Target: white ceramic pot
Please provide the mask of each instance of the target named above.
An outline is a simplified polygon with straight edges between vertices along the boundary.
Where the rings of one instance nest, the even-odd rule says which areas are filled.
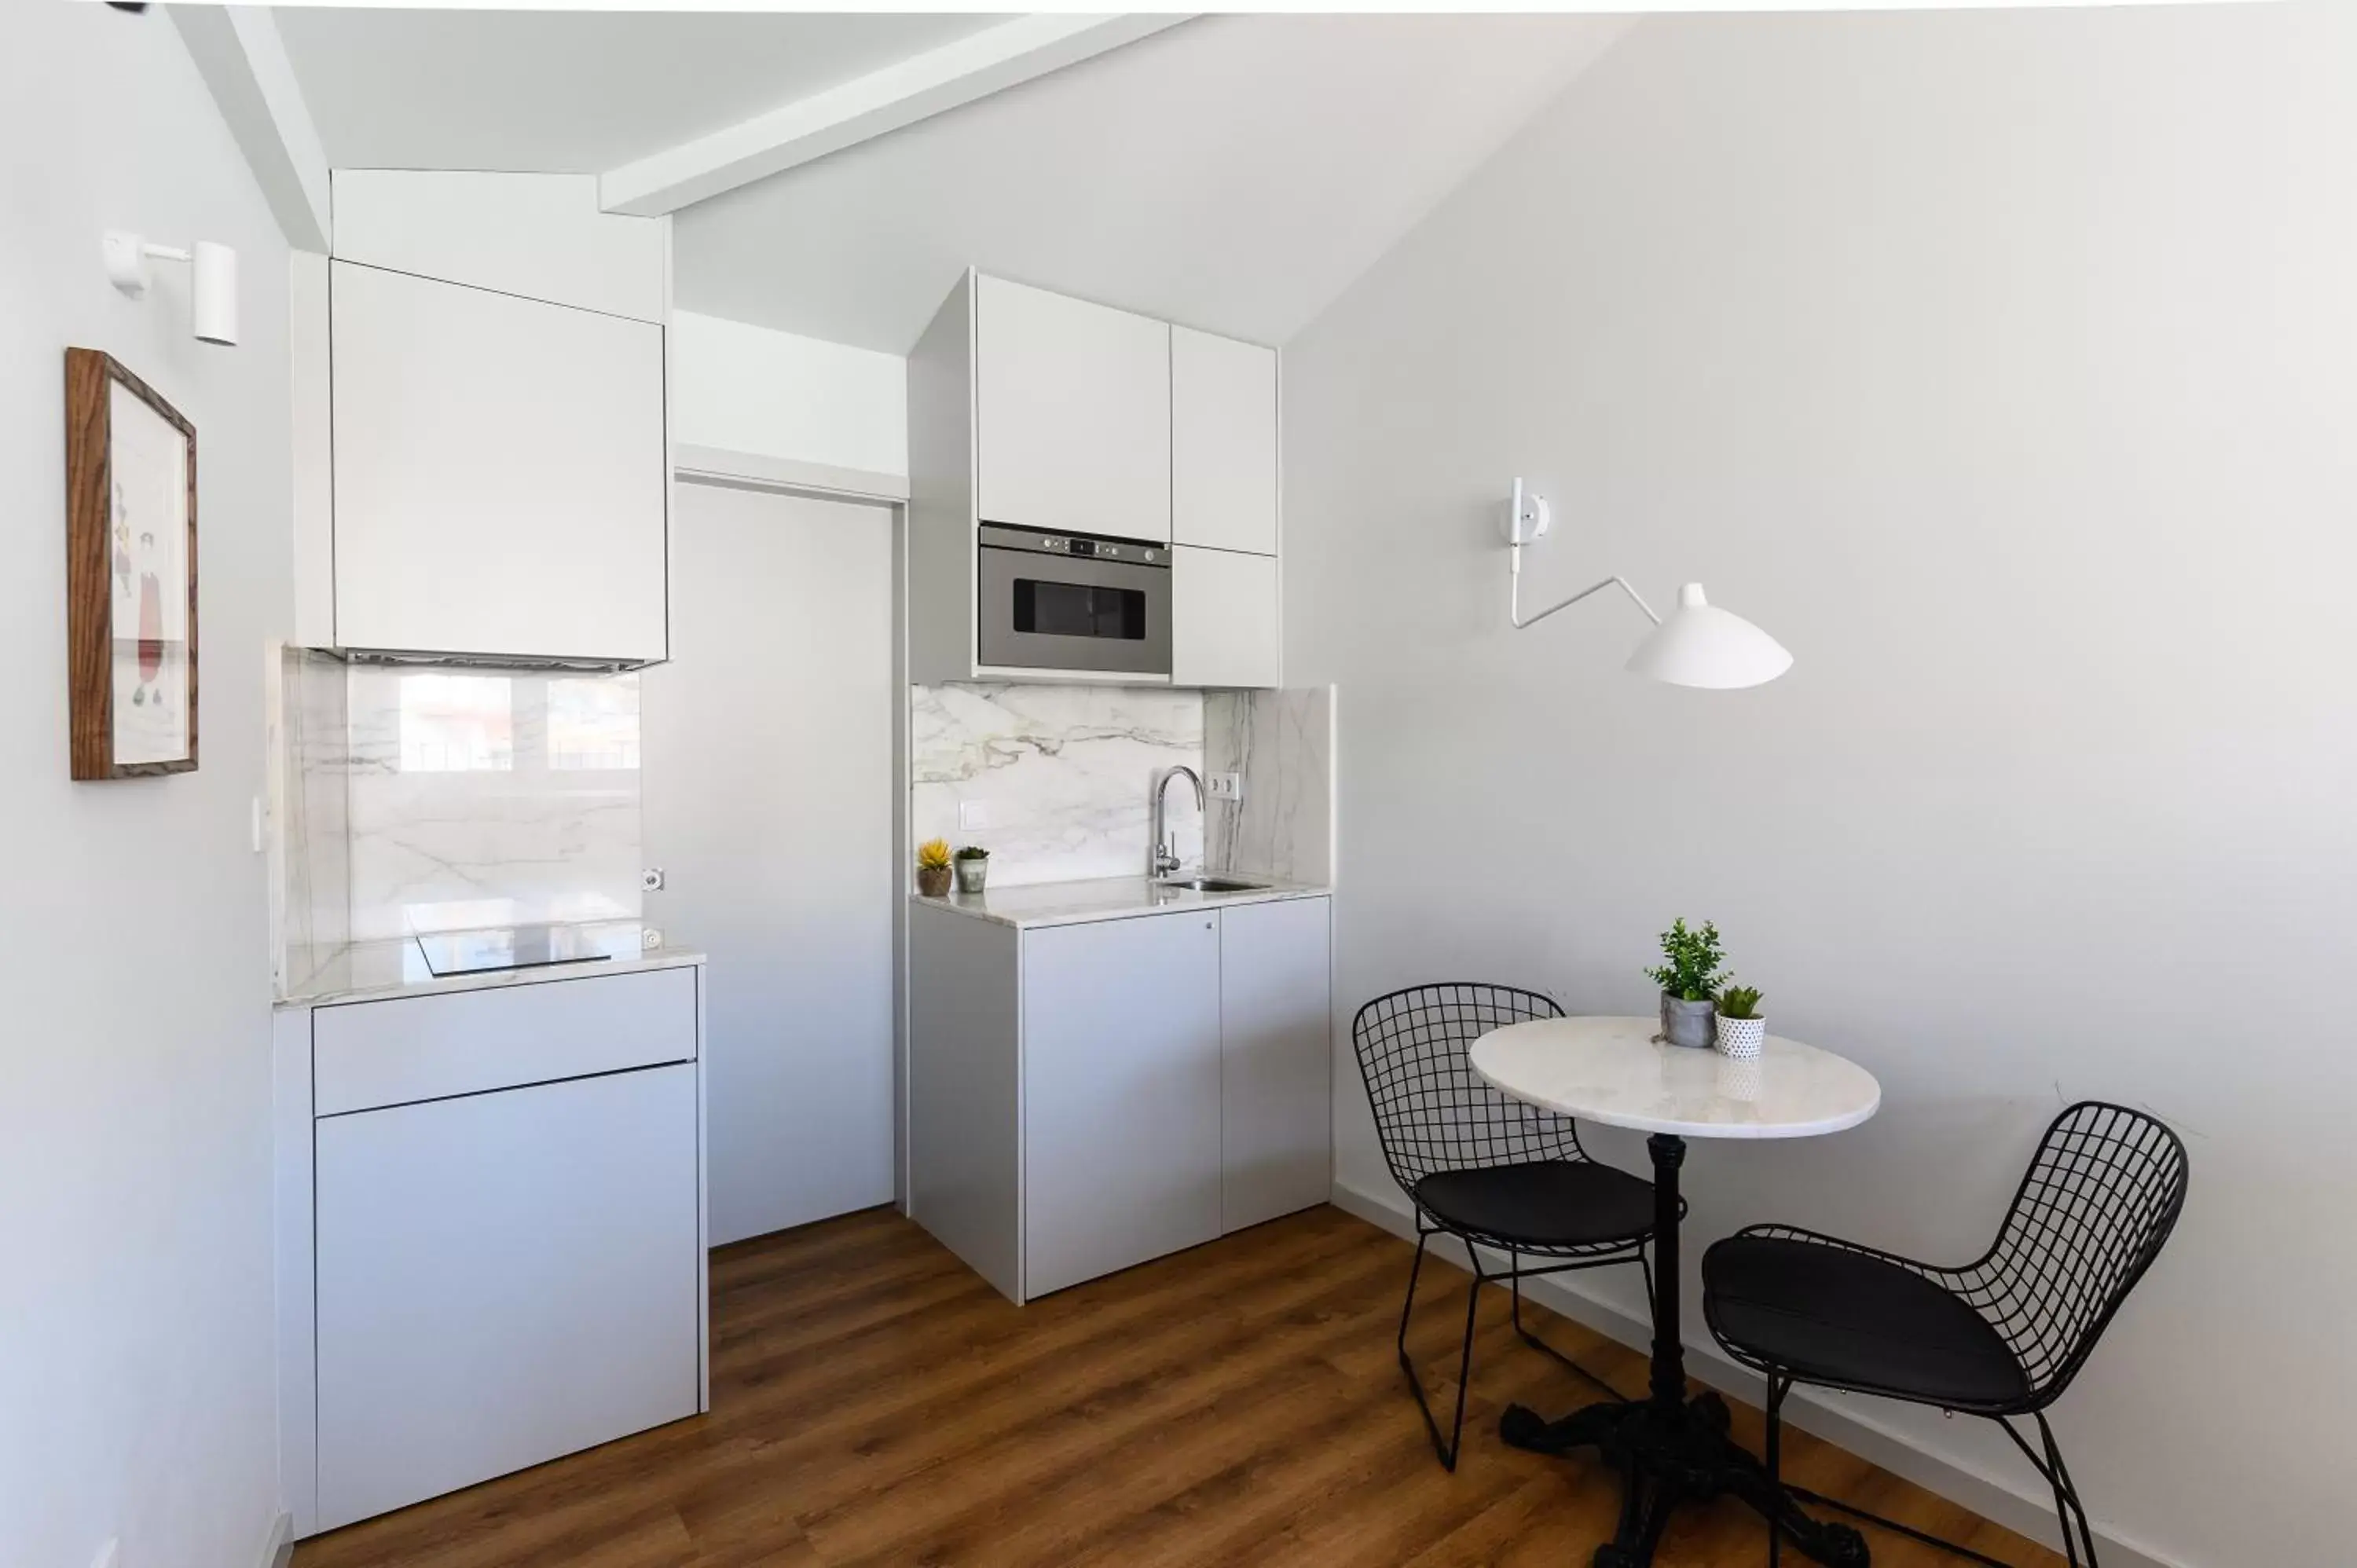
[[[1720,1015],[1716,1020],[1717,1050],[1727,1058],[1741,1059],[1757,1058],[1760,1054],[1765,1035],[1765,1020],[1760,1018],[1735,1019]]]
[[[988,868],[988,860],[977,857],[968,857],[954,862],[960,892],[970,895],[982,894],[985,889]]]

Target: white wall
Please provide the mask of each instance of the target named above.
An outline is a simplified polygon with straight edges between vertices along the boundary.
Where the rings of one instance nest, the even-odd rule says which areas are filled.
[[[169,20],[57,0],[7,6],[0,36],[0,791],[11,861],[0,940],[9,1022],[0,1033],[0,1558],[32,1568],[79,1567],[113,1533],[130,1568],[243,1568],[256,1562],[279,1506],[273,1434],[269,990],[264,861],[248,847],[248,802],[263,790],[263,647],[288,617],[289,420],[285,244]],[[192,776],[96,785],[68,781],[63,565],[62,353],[68,345],[110,349],[194,421],[199,451],[201,768]],[[106,228],[137,228],[159,242],[226,241],[241,252],[243,346],[201,346],[189,336],[186,274],[165,267],[147,304],[117,295],[98,263]]]
[[[1344,687],[1339,1005],[1426,978],[1497,978],[1549,987],[1574,1011],[1644,1012],[1648,947],[1673,916],[1717,918],[1779,1030],[1854,1055],[1881,1077],[1886,1109],[1863,1130],[1803,1144],[1697,1146],[1685,1172],[1697,1239],[1775,1216],[1934,1255],[1966,1254],[1993,1227],[2039,1130],[2063,1101],[2098,1095],[2152,1108],[2190,1141],[2192,1197],[2179,1236],[2056,1418],[2093,1513],[2165,1558],[2212,1568],[2345,1562],[2346,1412],[2357,1399],[2357,1353],[2342,1322],[2357,1280],[2346,1000],[2357,867],[2357,6],[1647,21],[1286,349],[1288,676]],[[1519,634],[1507,629],[1497,510],[1518,472],[1554,498],[1558,530],[1530,562],[1539,597],[1620,572],[1662,601],[1691,576],[1788,643],[1799,662],[1783,682],[1746,694],[1674,691],[1620,673],[1642,619],[1608,598]],[[1849,1400],[1930,1451],[2035,1485],[1992,1428]],[[1386,1191],[1357,1071],[1338,1062],[1339,1180]],[[1633,1306],[1633,1278],[1594,1286]],[[1594,1144],[1635,1165],[1633,1138]]]
[[[678,311],[672,326],[673,439],[676,443],[905,478],[907,472],[906,361],[900,356],[845,346],[714,317]]]

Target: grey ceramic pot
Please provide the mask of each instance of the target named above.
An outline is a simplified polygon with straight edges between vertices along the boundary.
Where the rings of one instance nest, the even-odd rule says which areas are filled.
[[[988,864],[986,859],[976,857],[955,860],[957,879],[960,892],[971,895],[983,893],[985,889]]]
[[[1661,998],[1661,1018],[1663,1036],[1670,1045],[1692,1048],[1710,1048],[1715,1043],[1716,1002],[1709,999],[1691,1003],[1663,992]]]

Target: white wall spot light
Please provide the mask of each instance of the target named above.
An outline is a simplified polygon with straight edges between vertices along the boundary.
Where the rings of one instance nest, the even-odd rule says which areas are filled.
[[[237,253],[229,246],[201,240],[187,249],[148,243],[139,234],[108,231],[103,240],[106,274],[117,289],[132,298],[144,298],[150,284],[150,260],[174,261],[192,265],[193,334],[203,342],[234,347],[238,338]]]
[[[1791,653],[1751,622],[1708,604],[1701,584],[1684,584],[1672,616],[1665,622],[1623,578],[1611,576],[1525,618],[1519,606],[1523,548],[1548,534],[1552,512],[1545,499],[1528,490],[1520,478],[1515,478],[1505,529],[1511,553],[1510,620],[1516,629],[1522,629],[1609,587],[1619,587],[1654,624],[1655,629],[1640,644],[1624,667],[1629,671],[1671,684],[1708,689],[1736,689],[1761,684],[1782,674],[1793,663]]]

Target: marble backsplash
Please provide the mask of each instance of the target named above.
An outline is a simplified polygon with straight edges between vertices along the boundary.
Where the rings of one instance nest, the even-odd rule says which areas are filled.
[[[1206,865],[1215,873],[1316,885],[1333,882],[1335,688],[1329,686],[1270,691],[1222,691],[1207,693],[1204,700],[1205,765],[1210,773],[1236,773],[1242,788],[1240,800],[1211,802]]]
[[[1149,851],[1150,795],[1155,780],[1172,765],[1204,768],[1205,696],[1196,690],[1097,685],[963,683],[912,688],[910,714],[911,828],[915,843],[936,837],[991,849],[991,881],[998,886],[1144,875]],[[1204,844],[1202,820],[1183,780],[1169,795],[1173,849],[1189,866],[1200,864]],[[961,829],[960,803],[978,805],[987,824]]]
[[[641,912],[639,676],[521,671],[448,671],[361,666],[351,671],[349,811],[353,940],[401,935],[409,929],[547,920],[634,918]]]
[[[343,757],[349,746],[347,666],[329,656],[290,646],[277,650],[274,746],[273,805],[278,830],[276,845],[279,898],[278,940],[282,984],[303,978],[285,974],[285,952],[333,950],[350,940],[350,861]]]
[[[414,929],[540,921],[638,918],[641,908],[639,679],[635,674],[590,675],[536,671],[444,670],[337,663],[303,655],[332,668],[332,676],[288,682],[284,725],[288,768],[286,942],[315,947],[401,936]]]

